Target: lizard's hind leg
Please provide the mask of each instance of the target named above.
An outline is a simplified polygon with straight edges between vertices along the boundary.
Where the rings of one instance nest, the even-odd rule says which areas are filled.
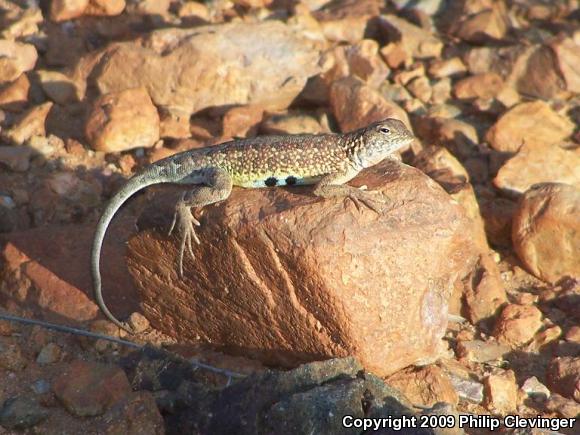
[[[180,276],[183,276],[183,259],[186,248],[193,258],[194,256],[193,251],[192,240],[200,245],[200,240],[195,231],[194,226],[200,226],[200,222],[194,217],[191,208],[194,207],[201,207],[221,201],[229,197],[233,184],[230,175],[224,170],[217,168],[210,168],[202,170],[200,178],[204,185],[196,186],[188,192],[184,193],[176,205],[173,221],[169,233],[170,235],[176,227],[181,238],[178,263]]]

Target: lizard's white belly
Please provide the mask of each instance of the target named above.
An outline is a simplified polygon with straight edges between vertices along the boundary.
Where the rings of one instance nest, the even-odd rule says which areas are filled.
[[[242,180],[234,183],[235,185],[247,188],[257,188],[281,186],[306,185],[316,184],[322,177],[301,177],[290,175],[278,175],[252,180]]]

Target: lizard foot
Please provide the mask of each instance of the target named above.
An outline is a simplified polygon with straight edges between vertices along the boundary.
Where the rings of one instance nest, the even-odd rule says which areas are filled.
[[[356,188],[350,188],[346,194],[347,197],[354,203],[358,210],[360,210],[362,204],[373,211],[378,214],[382,213],[380,206],[388,203],[389,199],[380,191],[371,191],[363,190]]]
[[[366,190],[366,186],[359,188],[346,185],[340,186],[332,186],[332,190],[330,190],[329,194],[323,192],[323,196],[327,197],[332,196],[342,196],[351,200],[359,212],[363,205],[373,211],[377,214],[381,214],[382,212],[381,206],[390,201],[380,190]]]
[[[385,204],[388,202],[388,198],[380,191],[369,191],[347,185],[327,185],[315,190],[315,194],[324,198],[337,197],[337,196],[342,197],[349,198],[360,212],[361,204],[378,214],[382,213],[380,206]]]
[[[181,239],[179,255],[179,273],[181,278],[183,275],[183,260],[186,248],[193,259],[195,257],[193,252],[192,245],[193,240],[199,244],[201,243],[195,231],[194,226],[200,226],[200,222],[194,217],[191,211],[191,207],[186,204],[182,196],[182,200],[177,203],[173,220],[169,233],[171,235],[176,225]]]

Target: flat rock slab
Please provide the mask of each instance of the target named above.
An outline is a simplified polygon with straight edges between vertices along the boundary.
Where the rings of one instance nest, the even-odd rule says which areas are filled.
[[[164,29],[153,32],[140,44],[132,42],[120,43],[109,47],[94,71],[96,86],[102,94],[138,87],[146,88],[156,106],[162,106],[173,113],[190,114],[210,107],[243,104],[257,105],[274,110],[286,108],[302,90],[308,78],[319,73],[319,52],[289,27],[281,22],[268,21],[261,23],[235,23],[197,27],[193,29]]]
[[[478,255],[470,237],[469,223],[462,210],[436,183],[416,169],[388,161],[363,173],[351,183],[382,191],[391,201],[380,215],[365,207],[359,209],[347,198],[324,200],[312,196],[310,188],[235,190],[227,201],[204,209],[198,234],[203,244],[194,246],[195,260],[188,256],[184,264],[184,279],[177,274],[177,237],[166,237],[177,195],[166,195],[152,202],[141,218],[142,231],[129,241],[128,265],[140,292],[144,313],[155,327],[181,341],[204,341],[229,352],[257,358],[266,363],[292,366],[302,362],[349,355],[356,356],[366,368],[380,375],[387,375],[405,366],[437,357],[447,321],[447,301],[454,284],[468,273]],[[156,214],[163,219],[151,219]]]

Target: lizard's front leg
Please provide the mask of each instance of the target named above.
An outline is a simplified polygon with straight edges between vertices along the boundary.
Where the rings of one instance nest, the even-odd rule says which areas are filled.
[[[179,254],[179,274],[183,277],[183,261],[185,249],[187,249],[193,258],[192,240],[195,240],[199,245],[200,241],[193,227],[200,225],[199,221],[192,215],[191,207],[201,207],[221,201],[229,197],[233,184],[230,175],[224,170],[217,168],[208,168],[203,170],[202,175],[204,185],[196,186],[188,192],[183,195],[176,205],[174,217],[169,233],[170,235],[176,226],[181,238]]]
[[[316,195],[324,198],[339,197],[346,197],[350,198],[358,209],[360,209],[360,202],[378,214],[381,214],[381,210],[377,207],[376,203],[384,204],[386,199],[381,192],[373,191],[367,191],[345,184],[357,175],[359,171],[350,170],[346,170],[341,172],[325,175],[316,185],[313,192]]]

